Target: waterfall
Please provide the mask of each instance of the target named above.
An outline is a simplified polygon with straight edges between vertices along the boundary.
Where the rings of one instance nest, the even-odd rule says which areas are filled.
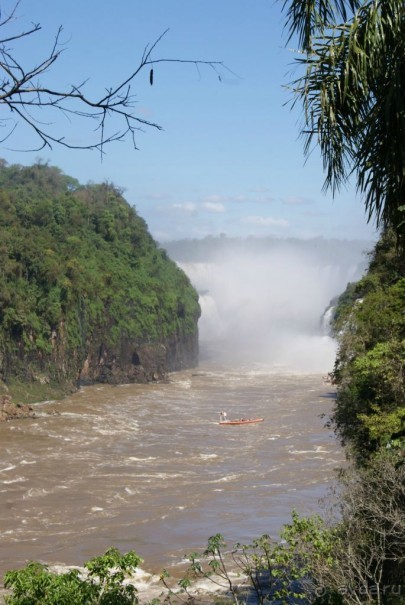
[[[304,246],[288,245],[284,241],[283,246],[260,250],[260,254],[253,250],[228,250],[223,244],[220,254],[215,255],[210,250],[209,261],[203,259],[183,260],[178,262],[200,294],[200,302],[202,313],[199,326],[200,336],[200,348],[214,345],[217,357],[222,360],[264,362],[294,371],[321,372],[330,370],[334,362],[336,346],[327,328],[332,310],[324,314],[332,299],[341,293],[349,282],[359,278],[362,270],[362,255],[358,253],[351,256],[347,254],[347,242],[340,243],[346,254],[324,254],[322,250],[314,250]],[[333,249],[336,253],[336,240]]]
[[[334,313],[336,306],[337,305],[331,304],[326,308],[321,318],[321,328],[322,334],[326,335],[330,335],[331,331],[331,324]]]

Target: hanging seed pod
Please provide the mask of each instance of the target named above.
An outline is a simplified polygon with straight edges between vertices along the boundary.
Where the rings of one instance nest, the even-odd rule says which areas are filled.
[[[150,81],[150,85],[153,85],[153,78],[154,76],[153,71],[153,67],[150,71],[149,79]]]

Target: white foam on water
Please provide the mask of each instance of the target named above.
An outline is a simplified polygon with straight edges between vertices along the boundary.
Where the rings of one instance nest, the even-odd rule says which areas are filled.
[[[86,569],[83,567],[77,566],[73,566],[65,565],[61,563],[57,563],[49,565],[49,570],[57,574],[62,574],[67,573],[72,570],[78,570],[80,575],[81,579],[84,579],[87,575]]]
[[[228,482],[236,480],[242,475],[240,474],[238,474],[234,473],[236,474],[231,474],[220,478],[220,479],[213,480],[208,482],[209,483],[215,483]]]
[[[188,473],[171,473],[159,472],[157,473],[153,473],[147,474],[149,473],[134,474],[134,478],[140,478],[145,479],[149,482],[153,480],[159,479],[163,480],[183,477]]]
[[[16,477],[18,478],[8,480],[4,480],[1,482],[5,485],[8,485],[16,483],[26,482],[27,480],[27,478],[23,477]]]
[[[107,436],[114,436],[118,434],[129,433],[133,434],[139,432],[139,422],[126,417],[118,421],[115,419],[108,419],[101,418],[97,420],[93,427],[94,432],[98,435]]]
[[[16,465],[9,465],[9,466],[2,469],[0,469],[0,473],[2,472],[6,472],[12,470],[14,470],[16,467]]]
[[[119,493],[117,491],[113,496],[108,499],[107,502],[111,503],[112,502],[115,500],[117,501],[121,501],[126,502],[125,498]]]
[[[137,491],[139,490],[135,490],[128,488],[130,487],[125,487],[125,490],[124,491],[130,495],[134,495],[140,492]]]
[[[298,455],[305,454],[311,454],[328,453],[322,446],[318,446],[313,450],[303,450],[289,449],[288,452],[290,454],[294,454]]]
[[[229,583],[220,576],[218,575],[211,575],[210,578],[200,579],[193,583],[188,590],[189,593],[194,596],[213,594],[225,593],[229,591]],[[231,580],[234,587],[240,588],[246,585],[247,577],[241,573],[228,571],[228,575]]]
[[[44,488],[30,488],[24,495],[23,493],[22,499],[25,500],[31,498],[41,497],[47,495],[51,492],[50,491]]]
[[[192,383],[191,379],[187,379],[179,380],[181,379],[177,379],[172,381],[175,382],[177,386],[179,386],[184,389],[188,389],[187,390],[191,388]]]
[[[131,578],[127,578],[123,583],[128,585],[132,585],[136,588],[140,602],[149,601],[156,598],[159,598],[165,590],[158,575],[151,574],[138,567],[134,572]]]
[[[267,472],[273,472],[279,470],[281,467],[281,465],[274,465],[276,466],[269,467],[267,470]]]
[[[64,417],[65,418],[71,418],[75,419],[76,418],[81,420],[84,419],[91,419],[95,417],[91,414],[87,414],[84,412],[82,413],[78,412],[74,412],[62,411],[60,415]],[[79,390],[79,394],[81,393]]]

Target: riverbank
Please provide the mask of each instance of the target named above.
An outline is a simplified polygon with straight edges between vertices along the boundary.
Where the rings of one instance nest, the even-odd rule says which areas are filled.
[[[32,405],[23,404],[19,403],[14,403],[11,401],[11,397],[7,395],[2,395],[0,401],[0,422],[4,422],[12,420],[32,418],[36,417],[34,409]]]

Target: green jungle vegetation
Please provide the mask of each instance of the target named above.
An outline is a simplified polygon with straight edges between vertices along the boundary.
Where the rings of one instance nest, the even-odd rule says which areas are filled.
[[[165,343],[169,339],[192,335],[197,340],[197,322],[200,312],[197,295],[187,277],[155,242],[149,233],[145,222],[125,200],[120,190],[111,184],[92,184],[83,186],[57,168],[41,163],[28,167],[7,164],[3,160],[0,165],[0,377],[6,384],[11,395],[21,401],[33,401],[59,395],[71,388],[86,357],[88,344],[94,335],[100,335],[105,346],[119,348],[122,339],[143,343]]]
[[[350,447],[352,454],[360,464],[367,461],[373,453],[379,452],[383,448],[404,450],[405,445],[405,260],[398,248],[395,232],[388,228],[382,235],[371,255],[368,273],[359,281],[349,285],[338,301],[333,322],[333,331],[339,343],[339,349],[332,378],[338,387],[338,398],[334,416],[334,422],[342,441]]]

